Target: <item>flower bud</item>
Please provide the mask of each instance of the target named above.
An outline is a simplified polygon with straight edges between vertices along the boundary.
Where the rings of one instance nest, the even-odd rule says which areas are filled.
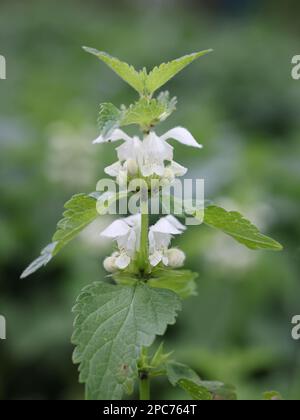
[[[112,256],[108,257],[104,260],[103,265],[104,268],[107,272],[112,273],[116,272],[118,269],[116,265],[116,258],[115,256]]]
[[[184,252],[176,248],[172,248],[167,251],[168,265],[173,268],[179,268],[183,266],[186,258]]]
[[[128,171],[128,173],[130,176],[134,176],[137,175],[138,171],[138,167],[137,162],[133,159],[128,159],[125,164]]]

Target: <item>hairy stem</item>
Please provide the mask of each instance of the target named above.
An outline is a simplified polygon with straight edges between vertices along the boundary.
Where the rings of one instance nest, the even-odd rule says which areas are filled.
[[[148,237],[149,225],[148,202],[148,190],[141,190],[141,219],[142,217],[141,226],[141,233],[140,256],[140,268],[141,272],[146,272],[148,268],[149,262],[149,254]]]

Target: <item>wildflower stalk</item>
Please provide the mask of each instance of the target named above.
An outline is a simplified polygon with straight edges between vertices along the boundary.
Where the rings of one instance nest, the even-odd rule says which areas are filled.
[[[149,400],[150,400],[150,381],[148,372],[140,372],[139,377],[139,399],[144,401]]]
[[[147,349],[153,344],[156,336],[162,336],[169,325],[173,325],[182,306],[181,300],[195,294],[197,273],[184,269],[185,255],[182,250],[170,247],[173,237],[181,234],[187,229],[171,212],[150,226],[149,219],[150,180],[156,180],[159,197],[164,186],[172,186],[176,179],[185,175],[188,170],[174,160],[174,147],[168,142],[172,139],[186,146],[198,149],[203,148],[186,128],[178,126],[159,136],[155,129],[157,124],[166,120],[176,108],[176,98],[171,98],[168,92],[162,92],[155,98],[153,94],[189,64],[212,50],[207,50],[187,55],[156,67],[148,73],[146,69],[138,71],[126,63],[101,51],[85,47],[85,50],[95,55],[139,93],[140,99],[127,107],[123,105],[119,108],[110,103],[101,104],[98,121],[100,134],[92,143],[97,144],[123,142],[116,148],[118,161],[105,168],[105,173],[114,179],[113,186],[128,187],[128,192],[132,192],[129,181],[143,181],[135,196],[140,202],[140,208],[133,211],[129,217],[116,220],[102,232],[100,236],[116,241],[117,249],[104,262],[104,268],[110,274],[109,278],[86,285],[78,297],[74,307],[75,321],[72,342],[76,347],[73,357],[74,363],[80,364],[80,382],[86,384],[86,397],[90,400],[120,400],[125,392],[133,393],[135,380],[138,380],[140,400],[150,400],[150,377],[166,375],[171,385],[180,387],[194,400],[209,400],[236,399],[234,388],[223,383],[202,381],[189,367],[170,359],[171,353],[164,353],[161,344],[152,359],[148,357]],[[106,192],[97,185],[96,192],[90,194],[84,193],[73,196],[65,205],[65,211],[51,242],[42,250],[41,255],[28,266],[20,277],[25,278],[46,264],[86,227],[99,217],[109,213],[109,209],[122,198],[115,190]],[[195,225],[203,223],[212,228],[218,229],[252,250],[265,249],[278,251],[283,248],[278,242],[264,235],[249,221],[237,212],[229,211],[214,205],[207,206],[203,216],[203,207],[191,209],[183,203],[186,213],[181,216],[195,217]],[[143,138],[136,136],[131,137],[120,128],[136,124],[144,134]],[[171,204],[175,201],[175,195],[167,194]]]
[[[149,267],[149,250],[148,239],[149,225],[148,202],[148,191],[144,188],[141,192],[141,238],[140,255],[140,259],[139,264],[140,272],[143,274],[147,272]]]

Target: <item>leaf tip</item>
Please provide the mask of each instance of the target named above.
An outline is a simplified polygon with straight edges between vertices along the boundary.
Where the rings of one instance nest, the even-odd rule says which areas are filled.
[[[94,48],[89,47],[85,46],[82,46],[82,48],[85,52],[95,55],[99,54],[98,53],[98,51]]]

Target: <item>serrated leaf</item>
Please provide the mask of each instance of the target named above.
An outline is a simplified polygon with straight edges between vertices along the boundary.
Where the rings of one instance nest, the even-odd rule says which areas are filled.
[[[174,386],[179,386],[187,392],[193,399],[198,400],[236,400],[235,388],[230,385],[226,385],[220,382],[216,382],[202,381],[197,374],[192,369],[185,365],[174,361],[166,363],[166,372],[170,383]]]
[[[260,233],[258,229],[249,221],[243,217],[240,213],[233,211],[229,212],[220,207],[214,206],[210,206],[206,208],[204,218],[204,223],[209,226],[220,230],[229,235],[242,244],[253,250],[264,249],[279,251],[283,249],[282,245],[271,238]]]
[[[211,52],[212,50],[203,51],[187,55],[167,63],[164,63],[159,66],[154,68],[148,75],[146,79],[146,90],[149,94],[153,94],[156,90],[160,88],[177,74],[194,61],[199,58]]]
[[[212,393],[214,401],[215,400],[224,400],[228,401],[237,400],[236,388],[232,385],[216,381],[201,381],[202,385],[208,390]]]
[[[52,239],[56,242],[57,241],[58,243],[55,249],[55,254],[57,253],[85,228],[88,225],[98,216],[96,209],[96,203],[95,198],[87,194],[82,193],[73,196],[64,206],[66,210],[63,214],[63,219],[58,222],[57,226],[57,230],[54,235]]]
[[[165,100],[154,99],[140,98],[141,99],[127,109],[123,109],[123,117],[120,125],[123,126],[135,124],[139,125],[142,129],[145,128],[149,128],[154,126],[160,122],[165,120],[171,113],[175,109],[176,105],[176,101],[174,98],[169,102]]]
[[[100,105],[100,108],[98,120],[98,124],[100,131],[101,134],[104,138],[111,134],[113,130],[114,130],[120,126],[120,122],[122,118],[122,112],[116,107],[113,104],[109,103],[104,103]]]
[[[41,255],[28,266],[23,272],[20,277],[22,279],[27,277],[46,265],[47,265],[49,261],[53,258],[53,254],[57,245],[57,242],[56,242],[48,244],[41,252]]]
[[[93,48],[83,47],[84,50],[96,56],[110,68],[120,77],[138,92],[142,96],[151,96],[155,91],[161,87],[177,74],[194,61],[199,58],[211,52],[213,50],[207,50],[186,55],[167,63],[164,63],[156,67],[148,74],[146,70],[138,71],[132,66],[106,53]]]
[[[183,364],[172,361],[166,364],[166,368],[167,376],[170,382],[174,386],[179,386],[189,394],[193,399],[198,400],[212,400],[213,396],[206,388],[201,385],[201,381],[197,374],[191,369],[187,366]]]
[[[198,384],[190,380],[186,379],[182,379],[178,381],[177,385],[179,386],[191,396],[193,400],[210,401],[213,399],[212,395],[205,387]]]
[[[142,283],[132,286],[115,286],[100,282],[87,286],[81,293],[73,310],[76,316],[72,341],[77,346],[74,352],[73,361],[80,364],[80,382],[86,383],[86,399],[121,399],[124,391],[132,388],[132,384],[137,376],[137,363],[142,347],[149,347],[153,342],[156,335],[163,335],[168,324],[174,324],[177,313],[181,308],[180,300],[173,292],[161,289],[153,289]]]
[[[105,52],[98,51],[97,49],[87,47],[83,47],[84,50],[96,56],[118,75],[120,77],[138,92],[138,93],[143,94],[144,89],[144,85],[145,73],[143,72],[139,72],[132,66],[127,63],[120,60],[110,55]]]
[[[86,194],[76,194],[64,206],[66,210],[63,214],[63,219],[58,222],[56,231],[52,239],[53,242],[46,246],[39,257],[30,264],[22,274],[20,278],[25,278],[47,264],[57,253],[73,239],[88,225],[97,218],[98,214],[96,208],[96,200],[94,196]]]
[[[195,281],[199,275],[189,270],[167,270],[159,269],[154,272],[153,275],[148,282],[149,286],[159,288],[163,288],[168,289],[173,291],[177,294],[183,299],[185,299],[191,296],[195,296],[197,294],[196,289],[196,283]]]

